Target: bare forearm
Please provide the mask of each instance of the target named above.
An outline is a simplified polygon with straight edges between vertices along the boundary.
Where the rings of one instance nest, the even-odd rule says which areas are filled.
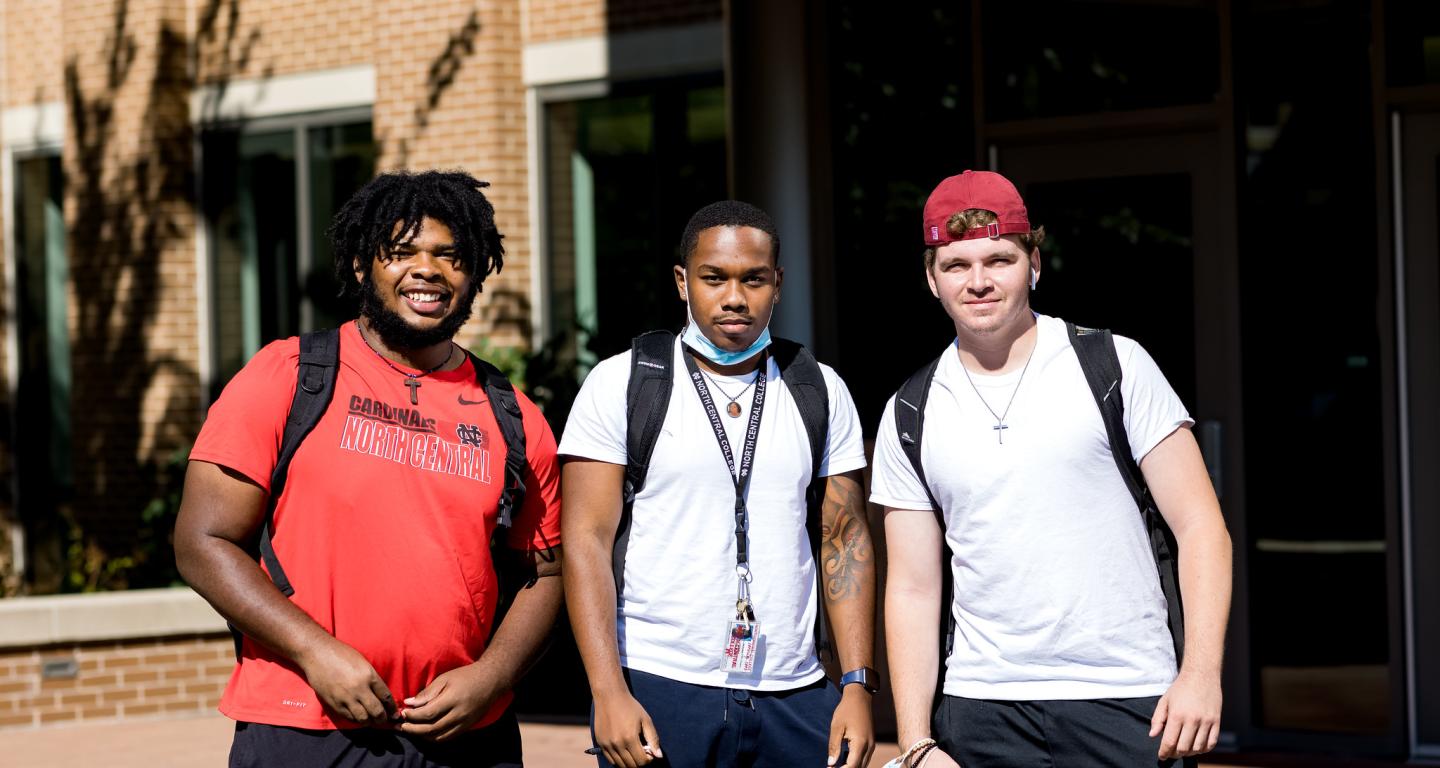
[[[1184,605],[1185,633],[1185,655],[1181,672],[1219,676],[1223,659],[1223,644],[1229,615],[1232,586],[1232,544],[1221,517],[1216,514],[1177,533],[1181,593]]]
[[[822,510],[822,535],[819,567],[824,591],[824,600],[842,670],[873,666],[874,650],[875,582],[874,549],[867,521],[858,472],[828,479]]]
[[[612,549],[603,536],[593,533],[578,536],[580,541],[571,541],[571,561],[565,572],[568,612],[572,628],[587,674],[593,694],[597,696],[626,688],[619,662],[616,628],[617,597],[612,569]]]
[[[560,548],[556,547],[547,553],[532,582],[519,590],[479,663],[504,684],[499,689],[510,689],[538,658],[557,619],[564,599]]]
[[[177,540],[177,564],[185,581],[242,633],[298,665],[302,663],[305,652],[333,638],[328,632],[278,590],[269,577],[249,555],[234,543],[218,537],[200,536],[198,541],[183,543]]]
[[[895,705],[898,737],[902,748],[930,735],[932,710],[940,663],[938,645],[939,619],[939,592],[914,591],[890,586],[885,595],[885,623],[887,655]]]

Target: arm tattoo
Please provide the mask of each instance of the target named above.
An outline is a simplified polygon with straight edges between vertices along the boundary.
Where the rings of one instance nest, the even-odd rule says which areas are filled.
[[[859,593],[861,574],[873,567],[873,554],[870,536],[865,516],[866,507],[858,484],[833,478],[826,483],[825,497],[822,503],[821,563],[826,600],[831,601],[844,600]]]

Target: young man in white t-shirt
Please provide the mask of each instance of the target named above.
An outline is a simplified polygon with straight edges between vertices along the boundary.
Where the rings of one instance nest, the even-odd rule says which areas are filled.
[[[817,473],[825,479],[818,564],[806,531],[806,490],[815,471],[809,433],[770,347],[768,325],[780,292],[779,241],[769,215],[745,203],[725,201],[700,209],[687,225],[674,275],[679,298],[687,303],[688,323],[673,345],[669,401],[641,491],[634,498],[627,531],[620,531],[627,452],[627,385],[632,367],[630,351],[604,360],[589,374],[573,406],[562,440],[562,532],[567,542],[567,604],[594,698],[592,727],[601,765],[638,766],[660,759],[675,767],[867,765],[872,749],[874,565],[859,472],[865,463],[861,430],[850,393],[829,366],[819,366],[829,405],[828,437]],[[818,658],[813,628],[822,605],[829,618],[843,675],[840,692],[827,681]],[[617,530],[626,543],[619,595],[612,572]],[[748,467],[748,487],[738,492],[736,478]],[[816,567],[823,574],[823,600],[817,593]]]
[[[944,350],[928,392],[920,450],[923,483],[902,449],[895,416],[896,397],[888,403],[878,432],[870,500],[885,507],[888,560],[886,634],[900,745],[910,757],[905,766],[1015,766],[1166,765],[1213,748],[1219,734],[1221,657],[1231,589],[1231,543],[1184,407],[1147,353],[1135,341],[1116,336],[1125,427],[1133,455],[1178,546],[1179,582],[1184,601],[1184,658],[1178,673],[1164,598],[1141,514],[1112,456],[1105,426],[1062,320],[1033,313],[1028,297],[1040,278],[1042,229],[1032,230],[1023,201],[1012,184],[997,173],[967,171],[942,181],[924,206],[925,269],[931,289],[953,321],[957,339]],[[942,566],[952,569],[953,651],[940,667]],[[943,668],[943,697],[935,701],[936,679]],[[953,559],[944,563],[941,543],[948,544]],[[1122,296],[1095,296],[1096,301],[1121,301]]]

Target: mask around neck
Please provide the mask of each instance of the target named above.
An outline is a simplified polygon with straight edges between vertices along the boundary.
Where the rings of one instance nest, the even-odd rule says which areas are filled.
[[[687,323],[681,334],[682,342],[714,364],[722,366],[729,366],[748,360],[770,345],[771,337],[768,325],[754,342],[744,350],[736,351],[726,350],[714,344],[700,331],[687,302]]]

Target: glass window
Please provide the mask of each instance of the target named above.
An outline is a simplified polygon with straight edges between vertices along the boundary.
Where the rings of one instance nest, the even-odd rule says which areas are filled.
[[[331,275],[331,259],[326,233],[335,210],[374,173],[376,155],[369,121],[336,124],[282,127],[266,130],[218,130],[207,133],[204,140],[204,196],[211,258],[216,392],[266,342],[339,322],[345,313]]]
[[[1388,591],[1383,397],[1381,335],[1390,333],[1376,303],[1384,292],[1376,251],[1374,143],[1369,60],[1371,31],[1366,3],[1341,0],[1314,4],[1253,3],[1237,22],[1238,69],[1246,74],[1242,111],[1245,161],[1240,190],[1241,293],[1248,548],[1248,591],[1259,724],[1269,728],[1355,734],[1385,734],[1390,727],[1392,668]]]
[[[971,4],[945,0],[911,3],[876,3],[863,0],[844,0],[826,4],[830,36],[828,60],[833,221],[833,294],[829,296],[838,344],[830,359],[852,391],[866,433],[873,435],[885,403],[901,382],[873,370],[873,351],[883,349],[897,371],[910,371],[931,359],[954,334],[949,321],[930,293],[923,276],[920,213],[929,192],[944,177],[975,166],[970,35]],[[884,298],[884,323],[869,309]]]
[[[13,414],[16,444],[26,448],[12,452],[17,494],[17,515],[26,533],[27,580],[40,591],[55,591],[63,584],[65,527],[59,512],[73,488],[71,452],[71,362],[67,312],[68,271],[63,203],[62,163],[58,154],[25,157],[15,162],[14,235],[15,241],[15,323],[18,377]]]
[[[1115,0],[1070,0],[1063,2],[1006,1],[984,3],[981,10],[985,120],[1001,121],[1213,102],[1219,88],[1219,19],[1213,3],[1202,0],[1156,3]]]
[[[698,207],[727,197],[724,85],[708,81],[682,80],[619,88],[609,97],[548,104],[546,108],[546,191],[552,328],[562,340],[562,354],[583,364],[628,348],[632,336],[654,328],[679,328],[683,319],[670,272],[685,224]]]
[[[1440,83],[1440,3],[1433,2],[1393,2],[1385,4],[1385,18],[1387,62],[1387,78],[1392,86],[1407,86]]]

